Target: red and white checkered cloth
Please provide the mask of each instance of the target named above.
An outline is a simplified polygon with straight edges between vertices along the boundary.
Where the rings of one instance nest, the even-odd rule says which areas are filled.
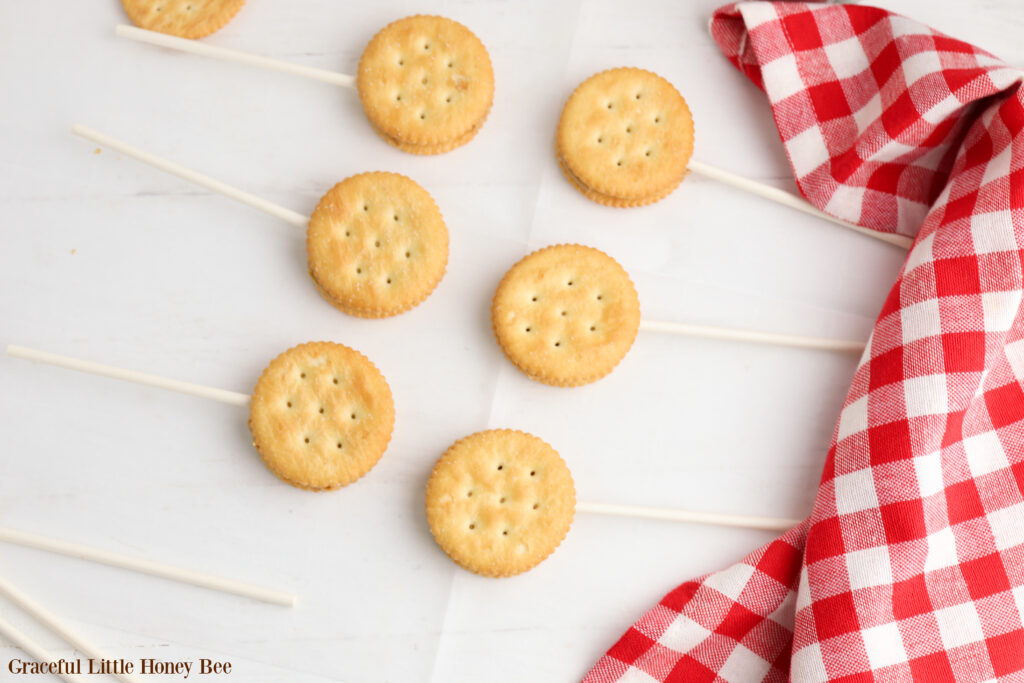
[[[914,246],[880,313],[840,415],[812,513],[807,521],[730,568],[681,584],[636,622],[586,676],[587,683],[674,681],[948,681],[1024,681],[1024,310],[1021,305],[1024,227],[1024,74],[985,52],[904,17],[869,7],[756,2],[726,6],[715,13],[711,33],[729,59],[766,92],[802,193],[828,213],[876,230],[916,235]]]

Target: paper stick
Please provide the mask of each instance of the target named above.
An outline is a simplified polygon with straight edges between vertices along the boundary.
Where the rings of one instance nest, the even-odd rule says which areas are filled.
[[[737,527],[775,531],[786,531],[799,524],[803,520],[698,512],[686,511],[677,509],[588,502],[578,502],[575,509],[579,512],[604,515],[688,522],[711,525]]]
[[[11,543],[113,566],[154,576],[283,606],[294,606],[296,598],[293,594],[193,571],[90,547],[75,543],[41,536],[0,526],[0,541]]]
[[[101,364],[11,344],[7,346],[6,353],[10,356],[26,360],[35,361],[79,371],[202,397],[238,406],[246,406],[250,399],[249,395],[176,380]]]
[[[871,230],[837,218],[823,212],[802,198],[785,191],[691,159],[688,165],[690,171],[732,186],[736,188],[831,222],[890,244],[903,248],[909,248],[913,240],[907,236]]]
[[[308,224],[308,217],[248,193],[210,177],[174,163],[126,143],[79,124],[74,124],[71,129],[74,134],[119,152],[158,169],[262,211],[301,228],[306,228]]]
[[[43,663],[57,663],[59,659],[51,654],[41,645],[19,630],[11,623],[0,617],[0,634],[38,662]],[[52,673],[68,683],[88,683],[84,677],[68,672]]]
[[[759,343],[782,346],[856,353],[862,353],[866,346],[864,342],[801,336],[716,327],[673,322],[645,320],[640,322],[640,331],[668,333],[713,339]]]
[[[83,653],[94,659],[111,659],[90,642],[72,630],[51,612],[0,575],[0,594],[6,597],[54,633]],[[143,683],[141,679],[135,676],[127,674],[110,674],[124,683]]]
[[[126,25],[117,25],[115,30],[116,35],[133,40],[203,56],[244,64],[303,77],[349,88],[355,88],[355,78],[349,75],[287,62],[262,56],[225,48],[194,40],[190,40]]]

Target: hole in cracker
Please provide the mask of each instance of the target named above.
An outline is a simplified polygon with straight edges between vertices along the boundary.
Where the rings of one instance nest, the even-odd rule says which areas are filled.
[[[476,525],[473,523],[472,522],[469,526],[469,529],[472,530],[476,528]]]
[[[562,310],[564,311],[561,311],[561,315],[564,317],[567,316],[568,312],[566,310]]]
[[[401,101],[401,94],[397,94],[395,99],[397,100],[395,101]]]
[[[561,343],[560,341],[556,341],[554,344],[555,347],[560,347]]]
[[[426,116],[425,113],[420,113],[419,117],[421,120],[425,120]]]
[[[427,85],[428,83],[428,79],[427,77],[423,77],[421,81],[421,82],[423,85]]]
[[[592,326],[594,325],[590,326],[589,330],[592,332],[596,331],[596,326]]]
[[[567,286],[573,286],[574,282],[571,280],[570,280],[567,282]]]
[[[660,116],[656,116],[654,119],[654,123],[656,123],[656,124],[661,122],[661,118]]]
[[[620,167],[623,165],[623,161],[622,160],[618,160],[616,163],[616,165]]]
[[[367,212],[368,210],[368,205],[366,204],[364,204],[363,209],[364,212]]]
[[[393,219],[396,223],[397,222],[400,220],[398,214],[394,214]],[[379,242],[378,245],[379,247]]]
[[[509,534],[509,530],[505,529],[507,530],[503,530],[502,534],[505,536],[508,536]]]
[[[404,66],[404,59],[399,59],[398,61],[398,65],[400,66]]]
[[[347,237],[351,236],[351,232],[346,230],[345,235]]]
[[[405,257],[407,258],[411,258],[411,252],[407,251],[405,253]]]
[[[320,414],[324,414],[325,412],[325,411],[324,407],[320,407],[319,412]]]
[[[353,420],[355,420],[357,416],[356,413],[351,413],[350,418]]]
[[[603,137],[598,137],[597,139],[597,143],[599,144],[603,143]]]
[[[501,497],[499,500],[499,504],[503,504],[506,502],[506,498],[505,497]]]
[[[390,285],[392,283],[392,279],[391,278],[387,278],[386,280],[386,284]]]
[[[599,294],[596,297],[597,300],[601,300],[603,299],[603,295]]]
[[[452,96],[448,95],[450,96],[447,96],[445,102],[447,103],[451,103],[452,101]]]
[[[304,379],[306,376],[307,375],[303,372],[304,373],[300,373],[300,378]]]
[[[382,243],[378,240],[379,241],[375,241],[375,247],[380,248],[381,244]]]
[[[337,385],[339,382],[338,378],[334,377],[332,381],[333,381],[333,384]]]
[[[532,477],[536,475],[536,471],[534,470],[532,470],[529,475]]]
[[[536,510],[539,509],[539,503],[535,503],[532,507],[532,509]]]
[[[630,134],[634,131],[633,130],[631,126],[627,126],[625,130],[626,134]]]
[[[531,301],[536,302],[538,301],[538,297],[537,296],[533,296],[531,300]]]
[[[447,63],[447,67],[449,68],[453,68],[453,63],[454,62],[450,61]]]
[[[503,464],[499,464],[497,467],[497,470],[503,470]]]
[[[310,439],[309,437],[305,437],[304,440],[305,443],[308,444],[310,443]]]
[[[466,496],[468,497],[472,497],[473,493],[473,491],[471,490],[467,492]]]
[[[357,274],[361,274],[362,273],[362,269],[361,268],[357,268],[356,271]]]
[[[292,403],[290,401],[286,403],[286,405],[289,409],[290,408],[292,407]]]
[[[429,43],[425,43],[424,46],[424,50],[428,50],[430,49],[430,45]]]
[[[343,444],[340,442],[336,443],[337,449],[341,449],[343,448]]]
[[[612,109],[613,107],[613,105],[610,101],[607,105],[607,109]]]
[[[650,157],[652,153],[651,154],[651,150],[646,150],[645,152],[645,156],[648,157]]]
[[[525,330],[527,333],[531,332],[532,328],[530,327],[526,327]]]

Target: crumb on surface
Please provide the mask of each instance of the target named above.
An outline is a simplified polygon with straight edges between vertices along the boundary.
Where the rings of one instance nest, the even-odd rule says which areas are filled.
[[[71,256],[72,255],[75,255],[77,252],[78,251],[74,248],[73,247],[70,251]]]
[[[98,147],[94,149],[93,154],[100,154],[101,152],[101,148]]]

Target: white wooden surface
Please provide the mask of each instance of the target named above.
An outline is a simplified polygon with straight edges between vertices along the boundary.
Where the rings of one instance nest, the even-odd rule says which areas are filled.
[[[209,42],[351,73],[366,40],[386,22],[414,12],[440,13],[467,23],[489,47],[498,77],[494,110],[476,141],[452,154],[418,159],[395,151],[372,134],[351,91],[136,45],[113,37],[120,2],[0,3],[0,216],[0,340],[246,392],[268,359],[297,342],[329,338],[360,348],[380,366],[394,389],[398,418],[392,447],[369,477],[338,493],[312,494],[285,486],[267,473],[249,444],[245,410],[0,357],[0,520],[3,524],[298,591],[301,603],[291,611],[15,547],[0,546],[0,571],[115,656],[231,660],[236,681],[569,681],[577,679],[638,615],[678,582],[722,566],[771,539],[767,533],[580,515],[562,548],[538,568],[518,578],[490,581],[459,570],[435,547],[421,513],[423,485],[436,457],[456,438],[490,426],[530,430],[553,444],[571,465],[581,499],[796,517],[808,512],[836,415],[856,362],[850,356],[643,335],[613,375],[584,389],[554,389],[527,380],[504,359],[489,333],[488,300],[503,272],[530,248],[571,239],[607,250],[631,272],[651,318],[839,337],[865,337],[900,263],[899,250],[694,177],[653,207],[618,212],[587,202],[560,178],[551,152],[554,126],[564,99],[580,80],[603,68],[633,64],[659,72],[680,87],[695,113],[698,158],[787,188],[793,185],[763,96],[724,60],[706,34],[707,18],[719,0],[354,2],[254,0]],[[411,313],[380,322],[344,317],[318,297],[305,272],[303,240],[293,227],[73,138],[68,127],[78,120],[299,211],[309,212],[329,185],[353,173],[376,169],[406,173],[423,184],[440,203],[451,232],[450,269],[435,295]],[[1015,0],[988,0],[982,13],[952,0],[886,4],[1023,64],[1024,14]],[[0,613],[65,657],[73,653],[5,603]],[[0,664],[21,654],[2,642]]]

